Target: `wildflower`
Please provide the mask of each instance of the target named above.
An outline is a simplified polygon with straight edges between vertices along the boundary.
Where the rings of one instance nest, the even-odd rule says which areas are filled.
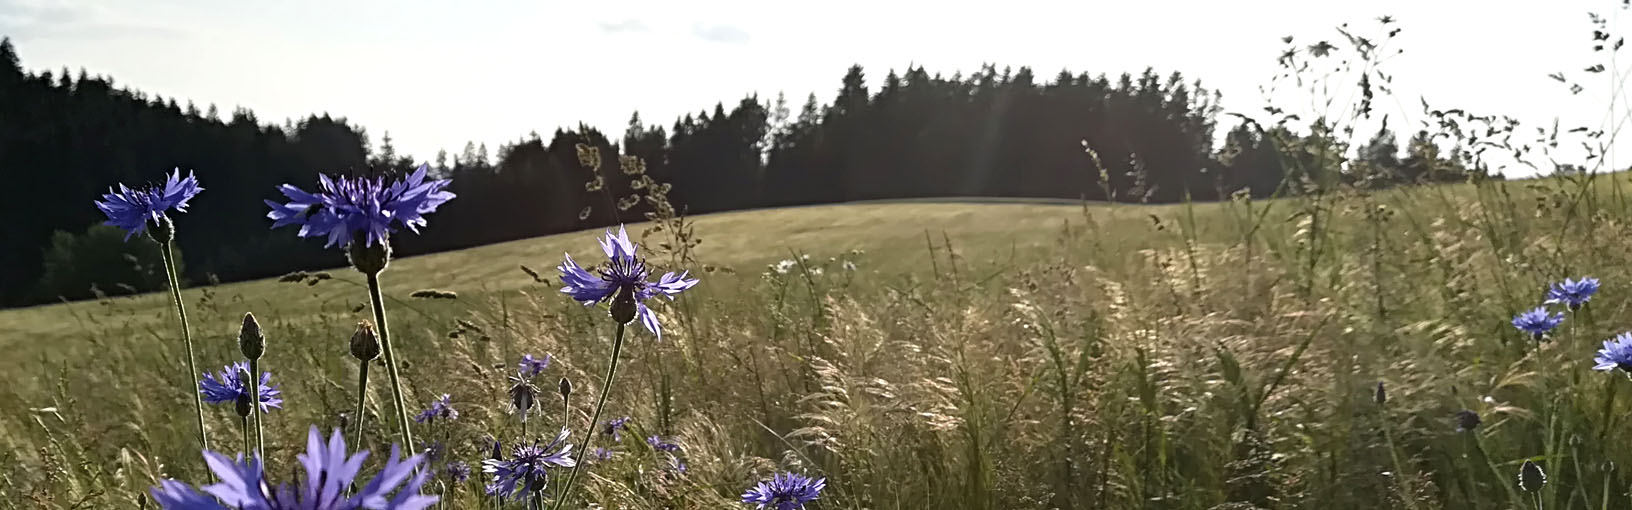
[[[545,370],[551,362],[552,358],[548,353],[542,358],[535,358],[530,354],[524,354],[519,366],[519,372],[523,377],[530,378],[534,377]]]
[[[427,165],[422,165],[404,180],[387,181],[383,178],[320,176],[320,188],[317,194],[308,193],[290,184],[281,185],[278,189],[291,201],[284,205],[270,200],[264,202],[272,208],[267,217],[274,220],[273,228],[299,224],[299,237],[327,237],[326,247],[349,244],[355,240],[362,240],[367,247],[385,243],[390,232],[395,231],[399,223],[417,234],[418,228],[427,224],[424,215],[435,211],[438,206],[455,197],[453,193],[444,191],[450,180],[426,181]]]
[[[1577,310],[1588,301],[1599,288],[1600,284],[1597,278],[1584,277],[1578,281],[1567,278],[1560,282],[1554,284],[1547,290],[1544,303],[1549,304],[1566,304],[1573,311]]]
[[[647,438],[647,443],[656,450],[670,452],[677,452],[681,450],[680,445],[663,440],[659,435],[654,435]]]
[[[241,454],[235,460],[216,452],[205,451],[204,456],[210,468],[221,482],[201,488],[220,502],[196,492],[190,485],[172,480],[162,480],[159,487],[150,489],[150,494],[161,508],[183,510],[243,509],[268,510],[353,510],[361,509],[422,510],[437,502],[438,496],[420,494],[420,488],[426,480],[429,471],[413,474],[424,458],[416,455],[403,460],[395,445],[385,465],[375,477],[365,483],[353,484],[368,454],[366,450],[349,455],[340,431],[336,430],[325,446],[315,426],[309,430],[307,452],[299,456],[306,477],[298,488],[282,483],[274,489],[265,478],[261,458],[246,460]],[[354,488],[356,492],[347,499],[343,493]]]
[[[808,503],[818,498],[825,485],[825,478],[811,479],[798,473],[786,472],[774,475],[770,481],[762,481],[742,495],[742,503],[757,504],[756,509],[791,510],[801,510]]]
[[[608,421],[603,428],[603,434],[610,435],[614,442],[621,442],[621,436],[620,431],[627,429],[627,425],[631,418],[626,416]]]
[[[1610,371],[1618,368],[1632,377],[1632,332],[1626,332],[1618,335],[1614,338],[1603,342],[1603,348],[1599,350],[1595,358],[1596,365],[1592,368],[1601,371]]]
[[[356,331],[352,337],[349,345],[352,356],[364,364],[377,358],[381,353],[381,347],[378,336],[371,322],[363,320],[358,322]]]
[[[200,383],[200,391],[203,396],[204,401],[213,405],[232,402],[236,403],[240,395],[249,396],[240,372],[247,373],[249,365],[245,362],[237,362],[226,367],[218,374],[206,373]],[[269,408],[281,408],[280,390],[275,386],[269,385],[271,373],[262,371],[257,390],[258,403],[262,413],[269,412]]]
[[[427,409],[414,418],[415,422],[420,423],[429,423],[438,418],[448,421],[456,420],[458,417],[458,412],[451,405],[451,396],[444,393],[441,397],[433,401]]]
[[[1482,422],[1480,416],[1475,412],[1471,410],[1463,410],[1456,413],[1455,416],[1458,426],[1457,431],[1462,432],[1471,431],[1477,428]]]
[[[490,459],[483,462],[483,472],[493,474],[492,482],[487,488],[488,493],[502,496],[511,496],[519,492],[523,495],[539,492],[547,488],[548,476],[547,469],[553,467],[572,467],[577,464],[570,454],[573,447],[567,441],[571,431],[564,427],[553,442],[541,447],[535,442],[529,445],[518,445],[513,451],[510,460]]]
[[[558,387],[558,393],[562,396],[563,400],[569,399],[572,392],[572,385],[569,379],[565,377],[559,378]]]
[[[446,448],[445,444],[440,441],[435,441],[431,442],[423,442],[420,450],[423,456],[430,462],[434,462],[440,459]]]
[[[102,195],[103,201],[92,201],[109,219],[104,223],[127,231],[126,240],[135,235],[143,233],[150,225],[160,228],[154,232],[155,239],[166,243],[173,234],[170,229],[167,211],[186,212],[187,202],[205,188],[200,187],[192,172],[185,178],[181,178],[177,167],[163,184],[133,189],[120,184],[117,193],[110,188],[110,193]]]
[[[469,465],[462,461],[452,461],[445,466],[443,475],[454,483],[463,483],[469,479],[471,472]]]
[[[1563,313],[1549,314],[1545,307],[1538,307],[1519,314],[1512,319],[1512,324],[1521,331],[1529,334],[1537,341],[1542,341],[1547,333],[1559,326],[1564,319]]]
[[[613,451],[604,447],[597,447],[593,453],[592,458],[598,462],[610,461],[614,455]]]
[[[852,272],[858,270],[856,265],[853,261],[847,260],[842,261],[842,267],[845,271]]]
[[[638,317],[646,328],[661,340],[661,330],[655,313],[645,305],[645,301],[658,295],[664,295],[672,300],[674,296],[698,283],[697,279],[687,279],[688,271],[678,274],[667,272],[655,283],[648,281],[650,272],[644,261],[635,254],[637,247],[630,241],[624,228],[620,226],[619,232],[614,236],[609,232],[600,242],[609,262],[597,275],[582,268],[567,255],[559,270],[562,276],[562,291],[586,306],[611,300],[610,310],[613,318],[621,323],[629,323]]]
[[[536,397],[539,391],[537,387],[531,383],[530,379],[517,376],[508,376],[512,384],[508,392],[510,396],[513,410],[519,413],[522,421],[526,420],[527,414],[536,402]]]
[[[796,261],[789,259],[785,259],[772,266],[773,271],[778,274],[787,274],[797,263]]]
[[[1539,491],[1546,484],[1546,475],[1540,466],[1531,461],[1526,460],[1521,467],[1518,477],[1518,483],[1520,488],[1527,492],[1532,492]]]
[[[1382,405],[1386,403],[1387,397],[1384,382],[1379,381],[1376,386],[1374,394],[1374,400],[1378,405]]]

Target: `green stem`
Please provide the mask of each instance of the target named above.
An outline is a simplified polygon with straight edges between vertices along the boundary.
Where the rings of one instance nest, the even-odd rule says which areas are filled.
[[[366,274],[375,320],[382,349],[386,362],[388,375],[399,425],[399,432],[402,448],[411,450],[415,448],[408,422],[407,410],[402,392],[398,367],[391,341],[378,277],[378,273]]]
[[[252,405],[252,413],[254,416],[254,425],[255,453],[264,458],[264,442],[263,425],[264,413],[258,412],[259,406],[259,386],[261,378],[260,368],[258,359],[251,359],[249,362],[249,369],[252,377],[252,381],[246,383],[251,389],[253,397],[255,401]]]
[[[612,387],[624,339],[625,325],[618,322],[616,330],[612,353],[607,372],[590,421],[586,430],[586,437],[577,455],[577,461],[569,474],[561,493],[552,508],[558,509],[562,508],[572,491],[577,476],[585,463],[585,456],[587,451],[592,448],[596,437],[595,430],[603,411],[605,403]]]
[[[249,425],[249,419],[248,415],[240,417],[241,430],[243,438],[245,457],[248,458],[253,455]],[[262,461],[264,464],[264,457]]]
[[[179,281],[171,242],[165,242],[161,254],[178,319],[181,327],[186,356],[188,391],[194,399],[198,439],[200,451],[209,450],[202,406],[201,391],[198,380],[200,373],[197,369],[189,324],[179,288]],[[215,480],[215,476],[206,463],[206,472],[210,473],[211,481]]]
[[[354,447],[359,450],[363,449],[363,435],[365,419],[365,408],[367,397],[367,392],[368,374],[370,361],[360,361],[359,373],[358,394],[356,412],[354,418],[356,425],[354,436]]]

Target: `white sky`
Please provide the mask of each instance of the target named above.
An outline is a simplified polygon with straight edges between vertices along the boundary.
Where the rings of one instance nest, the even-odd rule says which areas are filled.
[[[647,122],[670,125],[676,117],[756,92],[766,100],[785,90],[794,111],[810,91],[830,102],[848,65],[862,63],[874,90],[889,70],[922,64],[931,72],[975,71],[983,63],[1032,68],[1042,82],[1063,68],[1114,75],[1153,66],[1164,75],[1175,69],[1223,93],[1225,110],[1257,114],[1285,34],[1305,43],[1339,37],[1332,28],[1343,22],[1370,29],[1378,15],[1393,15],[1404,30],[1396,44],[1407,51],[1388,64],[1401,97],[1378,105],[1397,128],[1421,120],[1418,94],[1440,107],[1514,116],[1528,123],[1602,126],[1610,97],[1608,73],[1596,75],[1576,97],[1545,75],[1562,70],[1577,78],[1592,61],[1587,11],[1621,18],[1620,0],[1495,1],[1425,0],[1312,1],[1308,0],[1000,2],[833,0],[820,2],[714,1],[549,2],[539,1],[334,1],[228,2],[193,0],[0,0],[0,35],[10,35],[27,69],[71,68],[114,77],[118,85],[220,108],[224,117],[236,106],[251,108],[264,123],[329,111],[366,128],[374,142],[388,129],[399,151],[427,161],[441,148],[457,154],[467,141],[485,142],[492,151],[535,130],[545,135],[583,121],[617,137],[636,108]]]

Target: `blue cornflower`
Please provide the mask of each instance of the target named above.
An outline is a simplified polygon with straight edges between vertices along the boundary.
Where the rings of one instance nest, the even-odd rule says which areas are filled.
[[[568,255],[558,269],[562,276],[562,292],[586,305],[612,300],[611,311],[615,320],[627,323],[638,317],[646,328],[661,340],[661,329],[655,313],[644,302],[655,296],[662,295],[671,298],[697,284],[698,279],[687,279],[688,272],[666,273],[655,283],[648,281],[650,272],[644,261],[636,255],[636,245],[629,240],[625,228],[621,226],[617,235],[609,233],[599,241],[609,261],[596,274],[582,268]]]
[[[1532,310],[1520,313],[1511,320],[1513,326],[1523,332],[1531,334],[1534,339],[1538,341],[1543,340],[1546,334],[1560,325],[1564,318],[1562,313],[1552,314],[1544,307],[1538,307]]]
[[[240,361],[227,366],[218,374],[206,373],[200,383],[200,390],[204,401],[211,404],[236,403],[240,395],[247,395],[246,385],[240,377],[240,372],[248,373],[248,363]],[[258,404],[262,413],[269,412],[269,408],[280,408],[283,401],[280,397],[281,393],[277,386],[270,385],[270,372],[262,371],[258,387]]]
[[[306,475],[300,487],[281,484],[274,488],[265,480],[261,458],[247,460],[240,454],[236,460],[215,452],[205,451],[204,456],[211,469],[221,482],[201,488],[211,498],[196,491],[190,485],[172,480],[164,480],[149,492],[161,508],[177,510],[219,510],[224,509],[265,510],[422,510],[437,502],[438,496],[418,494],[428,475],[428,470],[415,475],[415,470],[423,460],[420,455],[402,459],[396,446],[380,473],[366,483],[352,486],[369,452],[362,451],[349,455],[340,431],[336,430],[325,446],[315,426],[309,430],[307,453],[298,456]],[[355,494],[346,497],[347,490],[355,490]]]
[[[1567,278],[1560,282],[1554,284],[1547,290],[1544,303],[1549,304],[1566,304],[1572,311],[1577,310],[1588,301],[1599,289],[1600,284],[1597,278],[1584,277],[1578,281]]]
[[[471,474],[471,470],[468,464],[462,461],[453,461],[448,463],[444,469],[444,475],[451,481],[455,483],[462,483],[468,480]]]
[[[592,458],[598,462],[604,462],[612,459],[614,455],[614,451],[603,447],[597,447],[593,452]]]
[[[623,417],[608,421],[603,428],[603,434],[610,435],[614,442],[621,442],[621,436],[620,431],[628,429],[628,422],[632,419],[629,417]]]
[[[126,241],[132,236],[144,232],[150,224],[158,225],[168,218],[166,212],[171,209],[185,213],[188,201],[202,190],[192,172],[185,178],[181,177],[177,167],[162,186],[156,185],[133,189],[120,184],[117,193],[110,188],[110,193],[104,194],[102,201],[92,201],[108,218],[105,224],[127,230]]]
[[[301,225],[298,236],[303,237],[327,237],[326,247],[348,244],[354,240],[362,240],[367,247],[384,241],[399,223],[417,234],[418,228],[427,224],[424,215],[435,211],[439,205],[455,197],[453,193],[442,190],[450,180],[426,180],[427,165],[422,165],[404,180],[387,181],[383,178],[319,176],[320,188],[317,194],[308,193],[290,184],[281,185],[278,189],[291,201],[283,204],[271,201],[265,201],[272,209],[267,216],[275,221],[273,228],[296,224]]]
[[[670,452],[677,452],[681,450],[680,445],[663,440],[659,435],[652,435],[646,440],[649,445],[656,450]]]
[[[803,509],[805,504],[818,498],[825,485],[825,478],[813,479],[797,473],[786,472],[774,475],[770,481],[762,481],[742,495],[742,502],[757,505],[756,509],[793,510]]]
[[[1632,332],[1626,332],[1618,335],[1614,338],[1604,341],[1603,348],[1599,350],[1594,361],[1598,364],[1594,365],[1594,370],[1605,371],[1610,371],[1618,368],[1632,377]]]
[[[539,492],[546,488],[548,480],[547,469],[554,467],[569,468],[576,465],[576,460],[571,457],[572,445],[566,442],[571,432],[564,427],[555,439],[547,445],[541,447],[535,442],[529,445],[518,445],[513,451],[510,460],[490,459],[483,462],[483,472],[493,474],[492,482],[487,487],[487,493],[504,497],[515,495],[519,492],[523,495]]]
[[[552,356],[547,354],[542,358],[535,358],[530,354],[524,354],[519,365],[519,372],[522,377],[531,378],[536,376],[541,373],[548,367],[552,360]]]
[[[438,399],[433,401],[427,409],[414,418],[415,422],[420,423],[427,423],[439,418],[449,422],[458,418],[458,412],[451,405],[451,396],[448,394],[443,394]]]

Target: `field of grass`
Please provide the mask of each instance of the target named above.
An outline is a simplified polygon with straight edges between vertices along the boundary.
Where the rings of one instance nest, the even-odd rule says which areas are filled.
[[[591,463],[576,498],[608,508],[740,509],[740,492],[777,469],[828,477],[815,509],[1162,508],[1630,508],[1632,439],[1625,435],[1632,385],[1624,374],[1590,371],[1599,342],[1630,327],[1632,259],[1624,174],[1594,180],[1495,182],[1289,199],[1182,205],[873,202],[696,217],[695,234],[704,241],[688,252],[663,248],[669,232],[656,232],[642,244],[658,267],[691,269],[703,282],[673,302],[656,305],[666,326],[664,341],[633,328],[606,416],[634,418],[610,460]],[[0,311],[0,461],[0,508],[138,508],[141,493],[163,476],[207,484],[194,443],[179,335],[164,294]],[[581,307],[557,292],[555,267],[564,251],[584,262],[598,253],[595,230],[395,260],[382,278],[413,414],[439,394],[450,393],[459,420],[415,426],[416,437],[443,443],[435,467],[487,458],[492,436],[510,445],[523,433],[505,392],[521,354],[554,355],[529,432],[551,436],[564,423],[581,439],[610,349],[612,329],[603,309]],[[346,348],[357,321],[370,317],[361,274],[331,267],[326,280],[248,282],[185,290],[202,366],[216,369],[239,358],[234,340],[242,313],[254,312],[268,336],[267,367],[287,401],[266,420],[269,473],[288,480],[308,427],[337,428],[355,404],[356,365]],[[1514,313],[1539,305],[1548,282],[1582,275],[1603,278],[1604,290],[1545,342],[1534,342],[1508,324]],[[366,448],[386,449],[396,428],[388,389],[371,384]],[[440,476],[428,486],[452,509],[484,505],[479,474],[464,483]],[[230,408],[207,409],[213,446],[233,452],[241,436]],[[1539,462],[1549,476],[1541,492],[1523,493],[1514,482],[1524,460]],[[642,441],[653,434],[676,441],[686,469]],[[552,389],[557,377],[570,378],[576,391],[565,409]],[[413,299],[421,288],[458,292],[458,299]],[[1459,431],[1455,413],[1478,412],[1480,426]]]

